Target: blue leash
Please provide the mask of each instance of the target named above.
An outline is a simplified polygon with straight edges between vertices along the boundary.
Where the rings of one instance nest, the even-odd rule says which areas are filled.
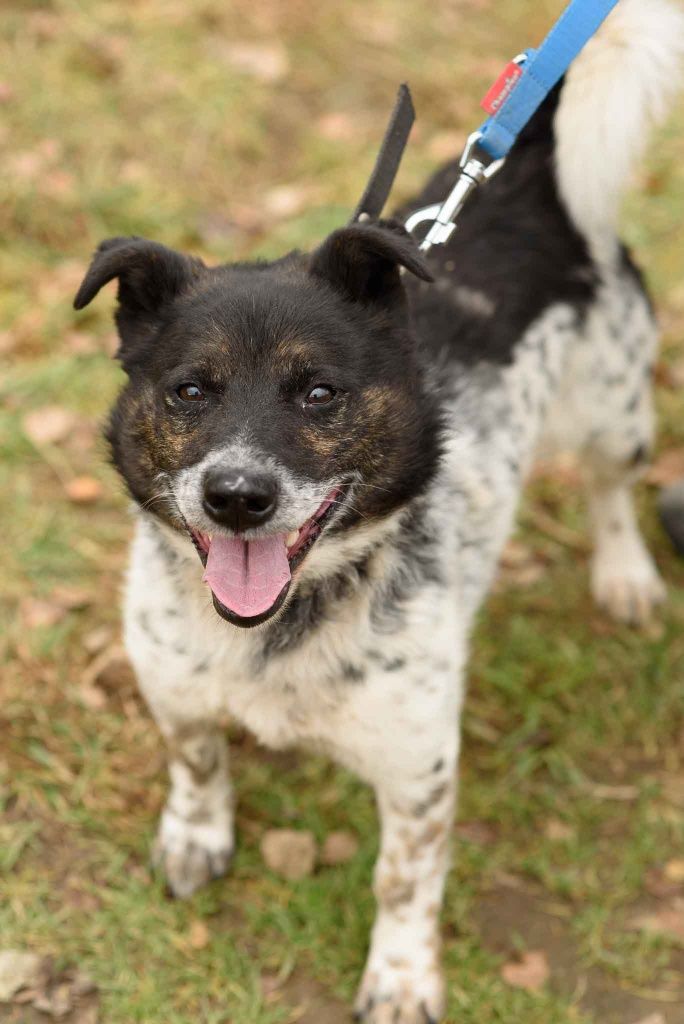
[[[472,192],[500,168],[520,133],[549,93],[565,73],[570,65],[616,5],[619,0],[572,0],[538,49],[531,49],[513,59],[485,96],[482,105],[490,115],[476,132],[470,136],[461,160],[461,174],[454,188],[443,204],[431,206],[416,212],[405,224],[410,232],[419,224],[429,220],[433,223],[421,245],[423,251],[447,241],[455,228],[455,218]]]

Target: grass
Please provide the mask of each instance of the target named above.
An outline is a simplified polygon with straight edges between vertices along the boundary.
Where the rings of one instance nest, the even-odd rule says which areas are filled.
[[[165,790],[162,746],[125,674],[96,693],[84,680],[97,637],[116,638],[118,593],[130,526],[120,487],[106,461],[98,430],[122,377],[112,360],[111,303],[103,300],[77,318],[69,305],[92,249],[104,235],[137,233],[190,249],[214,261],[311,244],[347,217],[365,183],[398,81],[410,80],[420,117],[396,190],[399,200],[478,122],[477,101],[505,58],[542,35],[560,5],[519,0],[496,6],[483,0],[440,0],[427,9],[407,0],[310,6],[293,0],[87,2],[27,2],[3,10],[0,239],[0,588],[2,695],[0,710],[0,945],[34,949],[88,970],[100,988],[101,1019],[109,1024],[242,1024],[345,1019],[336,999],[350,1000],[361,968],[373,910],[369,884],[378,837],[371,796],[360,783],[323,760],[265,753],[246,735],[233,731],[240,845],[233,873],[184,905],[169,901],[148,870],[148,849]],[[681,858],[684,829],[684,573],[654,521],[653,490],[640,495],[647,534],[672,591],[663,624],[639,635],[609,624],[588,601],[585,554],[535,529],[541,513],[580,537],[585,515],[574,490],[555,475],[537,481],[523,511],[520,539],[544,571],[525,587],[510,572],[488,604],[477,630],[466,714],[458,850],[444,912],[450,1019],[466,1024],[631,1024],[657,1010],[671,1024],[684,1020],[684,958],[676,939],[631,928],[635,914],[659,912],[678,892],[656,885],[669,861]],[[665,325],[665,348],[658,374],[662,449],[684,445],[684,400],[671,381],[681,367],[684,119],[681,111],[660,134],[626,211],[625,231],[649,274]],[[258,852],[262,830],[281,825],[312,829],[319,839],[337,827],[357,832],[362,844],[355,860],[291,885],[266,872]],[[551,984],[536,995],[507,987],[499,965],[524,948],[544,948],[552,964]],[[54,404],[77,417],[63,443],[33,443],[23,426],[26,414]],[[92,506],[73,505],[64,484],[82,473],[101,481],[104,495]],[[300,1008],[302,985],[326,1006],[316,1019]],[[192,927],[204,921],[209,932],[199,949]]]

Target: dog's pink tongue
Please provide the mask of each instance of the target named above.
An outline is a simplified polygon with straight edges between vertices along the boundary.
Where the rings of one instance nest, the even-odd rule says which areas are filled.
[[[225,607],[242,617],[254,617],[272,607],[291,576],[284,533],[261,539],[246,541],[238,537],[232,538],[216,536],[211,540],[203,581],[208,583],[213,593]]]

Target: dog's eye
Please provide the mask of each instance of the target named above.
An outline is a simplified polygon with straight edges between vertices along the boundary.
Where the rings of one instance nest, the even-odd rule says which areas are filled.
[[[185,402],[194,402],[203,401],[205,397],[204,393],[199,386],[193,383],[185,383],[176,388],[176,393],[181,400]]]
[[[336,390],[332,387],[328,385],[317,385],[306,395],[305,402],[308,405],[321,405],[326,404],[332,401],[336,394]]]

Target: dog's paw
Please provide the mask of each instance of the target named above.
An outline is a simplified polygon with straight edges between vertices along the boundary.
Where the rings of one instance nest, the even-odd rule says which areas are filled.
[[[636,626],[644,625],[652,619],[654,613],[666,598],[666,588],[648,552],[644,549],[639,548],[624,554],[624,559],[606,558],[597,553],[592,566],[592,591],[597,604],[616,620]]]
[[[355,1019],[364,1024],[438,1024],[444,1011],[444,983],[440,968],[436,965],[429,970],[418,971],[415,966],[407,963],[394,965],[388,962],[378,967],[368,966],[355,1005]]]
[[[163,874],[173,895],[183,900],[212,880],[227,873],[233,855],[234,843],[231,829],[210,824],[195,824],[183,820],[167,810],[162,815],[159,831],[152,852],[153,865]]]

